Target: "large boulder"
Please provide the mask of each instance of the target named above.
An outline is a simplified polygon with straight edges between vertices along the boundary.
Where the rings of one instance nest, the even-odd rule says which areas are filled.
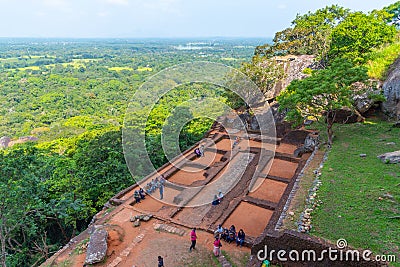
[[[386,80],[383,85],[383,91],[386,101],[382,103],[382,108],[385,113],[391,117],[398,119],[400,119],[400,59],[399,57],[392,66],[388,76]]]
[[[7,148],[11,140],[9,137],[5,136],[4,136],[0,138],[0,149],[3,148]]]
[[[398,151],[390,152],[382,154],[378,156],[377,156],[382,162],[387,163],[400,163],[400,150]]]
[[[85,264],[89,265],[101,262],[105,259],[107,250],[107,242],[108,232],[102,228],[98,228],[94,230],[94,231],[90,236],[90,238],[86,254]]]
[[[277,82],[275,84],[272,89],[265,93],[266,99],[273,99],[295,79],[302,79],[310,75],[303,73],[303,71],[305,68],[316,69],[315,56],[311,55],[298,55],[300,56],[291,55],[282,57],[276,57],[275,59],[278,63],[283,64],[284,71],[285,73],[285,77]]]

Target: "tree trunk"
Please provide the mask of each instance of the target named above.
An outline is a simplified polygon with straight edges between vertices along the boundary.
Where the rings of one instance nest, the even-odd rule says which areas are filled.
[[[329,110],[327,113],[326,117],[327,127],[328,145],[329,149],[331,147],[333,140],[333,129],[332,129],[335,118],[336,112]]]

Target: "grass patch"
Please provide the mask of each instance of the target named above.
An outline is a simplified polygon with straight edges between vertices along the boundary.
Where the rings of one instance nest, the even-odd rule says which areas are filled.
[[[221,59],[221,60],[230,61],[237,61],[238,59],[230,57],[224,57],[222,58]]]
[[[176,266],[195,267],[212,267],[210,266],[222,267],[222,266],[212,252],[200,247],[197,247],[196,250],[191,252],[190,257],[182,259],[181,261],[177,262],[176,261]]]
[[[129,67],[109,67],[108,70],[115,71],[119,72],[125,70],[129,71],[133,71],[133,68]]]
[[[137,71],[142,72],[147,71],[151,72],[152,70],[152,68],[148,67],[139,67],[138,66]]]
[[[27,67],[19,68],[17,69],[21,71],[28,70],[40,70],[40,67],[38,66],[29,66]]]
[[[370,54],[370,58],[366,64],[368,71],[368,75],[372,78],[383,80],[386,78],[388,70],[390,66],[400,55],[400,41],[390,45],[376,50]]]
[[[335,125],[335,137],[332,148],[322,170],[321,180],[322,184],[317,194],[323,204],[313,214],[311,235],[325,238],[335,243],[339,238],[345,238],[351,247],[371,250],[376,254],[395,254],[400,259],[399,245],[400,241],[400,224],[398,219],[389,219],[391,217],[400,215],[400,164],[383,164],[376,156],[380,154],[400,150],[400,128],[392,128],[392,123],[369,119],[364,123],[360,123],[345,125]],[[367,154],[366,158],[358,156],[363,153]],[[387,144],[394,141],[395,145]],[[394,264],[394,266],[400,266],[400,264]]]
[[[88,243],[90,239],[91,238],[87,238],[83,240],[74,248],[73,253],[75,255],[81,254],[85,252],[86,252]]]
[[[250,257],[250,253],[239,251],[232,252],[228,253],[227,251],[223,250],[221,250],[221,253],[226,259],[233,267],[245,267],[249,261]]]

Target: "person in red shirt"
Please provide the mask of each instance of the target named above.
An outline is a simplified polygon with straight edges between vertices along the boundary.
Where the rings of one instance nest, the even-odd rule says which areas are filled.
[[[220,256],[220,248],[222,245],[219,237],[216,237],[216,238],[213,244],[214,246],[214,247],[213,251],[215,256],[218,257]]]
[[[193,228],[190,234],[191,240],[191,245],[189,249],[189,252],[193,251],[191,250],[193,249],[197,249],[195,248],[196,244],[197,237],[196,232],[196,228]]]

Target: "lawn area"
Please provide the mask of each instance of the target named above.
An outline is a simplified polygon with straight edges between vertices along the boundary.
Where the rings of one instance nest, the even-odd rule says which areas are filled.
[[[133,71],[133,68],[129,67],[109,67],[108,69],[113,71],[117,71],[118,72],[123,70],[132,71]]]
[[[393,123],[367,119],[365,123],[360,123],[345,125],[334,125],[335,139],[331,150],[322,170],[321,180],[322,184],[318,192],[318,197],[322,202],[321,206],[314,212],[312,221],[313,227],[310,234],[330,240],[334,243],[341,238],[346,239],[350,247],[372,250],[376,254],[396,254],[397,262],[392,266],[400,266],[400,218],[392,218],[400,215],[400,164],[383,164],[376,156],[380,154],[400,150],[400,128],[392,128]],[[365,153],[366,157],[359,156]]]

